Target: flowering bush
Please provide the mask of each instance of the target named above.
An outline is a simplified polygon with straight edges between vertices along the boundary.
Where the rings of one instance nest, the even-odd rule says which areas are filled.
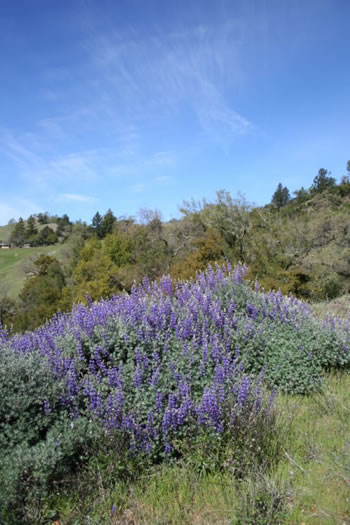
[[[234,437],[236,418],[242,429],[242,413],[250,420],[260,420],[250,416],[271,410],[273,400],[264,393],[263,384],[289,392],[306,393],[320,387],[322,368],[349,366],[349,330],[346,324],[333,320],[321,323],[313,318],[306,304],[277,292],[264,293],[256,283],[254,288],[245,280],[246,268],[240,264],[233,271],[228,265],[197,274],[196,280],[180,282],[165,276],[153,284],[146,280],[127,293],[84,306],[78,303],[70,314],[58,314],[48,323],[32,332],[19,335],[0,330],[1,359],[5,361],[11,353],[14,363],[25,360],[40,361],[40,369],[50,384],[45,393],[38,383],[32,390],[19,389],[19,398],[30,405],[30,423],[14,413],[8,421],[6,414],[10,392],[6,388],[6,376],[1,377],[5,401],[0,411],[0,430],[6,428],[8,448],[15,447],[19,440],[11,438],[11,428],[23,437],[27,427],[41,422],[28,444],[33,447],[45,439],[46,434],[62,414],[74,419],[83,418],[94,422],[99,421],[105,432],[115,431],[128,437],[131,452],[141,451],[159,459],[163,455],[182,452],[180,442],[207,431],[211,435]],[[11,379],[14,388],[17,371]],[[35,402],[27,401],[32,396]]]

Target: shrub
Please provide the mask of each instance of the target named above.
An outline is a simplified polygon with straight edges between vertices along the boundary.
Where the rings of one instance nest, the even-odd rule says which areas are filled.
[[[243,477],[250,464],[260,465],[271,460],[272,435],[276,428],[272,407],[267,401],[264,384],[273,389],[305,394],[320,387],[323,369],[349,367],[349,325],[333,320],[319,321],[313,318],[306,304],[277,292],[266,293],[245,280],[246,269],[240,265],[233,271],[228,267],[218,267],[197,274],[196,280],[180,282],[165,276],[157,283],[144,282],[131,291],[103,301],[75,306],[71,314],[58,314],[47,324],[29,333],[12,336],[0,331],[0,390],[4,401],[1,414],[2,448],[0,460],[1,474],[11,494],[38,490],[41,495],[85,460],[92,442],[103,435],[115,436],[125,443],[129,454],[147,457],[154,462],[186,456],[188,450],[197,450],[198,469],[221,468],[224,464]]]
[[[15,352],[6,346],[1,349],[0,384],[0,450],[5,451],[9,450],[20,444],[26,443],[31,446],[42,440],[53,422],[48,412],[60,410],[60,398],[64,391],[63,382],[57,381],[48,364],[48,360],[37,351],[27,352]]]

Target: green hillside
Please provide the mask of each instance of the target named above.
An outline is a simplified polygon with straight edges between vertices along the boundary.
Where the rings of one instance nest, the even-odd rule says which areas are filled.
[[[60,255],[62,251],[62,245],[55,245],[53,246],[48,246],[28,248],[15,248],[17,249],[0,250],[0,284],[6,284],[6,287],[9,287],[8,294],[10,298],[17,298],[26,278],[26,266],[28,266],[32,260],[43,254],[50,255],[60,260]]]
[[[15,224],[7,224],[9,225],[0,226],[0,240],[6,242],[8,241],[13,230],[15,226]]]
[[[13,231],[16,225],[16,223],[12,224],[10,224],[2,226],[0,226],[0,241],[8,242],[11,234]],[[58,230],[57,229],[57,224],[53,223],[42,224],[38,223],[37,222],[36,227],[38,231],[42,230],[45,226],[47,226],[54,231]]]

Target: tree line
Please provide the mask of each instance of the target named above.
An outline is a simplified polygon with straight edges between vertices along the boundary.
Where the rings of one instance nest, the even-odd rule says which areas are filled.
[[[350,161],[348,161],[346,166],[347,174],[342,177],[339,186],[335,178],[331,176],[331,172],[324,168],[320,168],[317,175],[315,177],[312,184],[308,190],[302,187],[301,189],[294,191],[294,194],[299,203],[306,200],[319,193],[321,193],[327,190],[333,190],[337,188],[342,189],[346,188],[350,179]],[[280,182],[277,187],[271,199],[271,203],[275,208],[279,209],[287,205],[291,198],[289,189]]]
[[[29,216],[26,222],[21,216],[15,225],[9,237],[9,243],[15,247],[23,247],[25,244],[33,247],[40,246],[51,245],[63,240],[65,236],[69,234],[72,224],[67,214],[65,214],[61,217],[55,216],[51,216],[47,213],[39,213],[39,214]],[[12,220],[8,222],[11,224]]]

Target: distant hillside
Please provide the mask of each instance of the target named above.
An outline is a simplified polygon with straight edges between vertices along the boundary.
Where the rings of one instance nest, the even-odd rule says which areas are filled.
[[[52,246],[47,246],[30,248],[0,249],[0,286],[5,286],[9,297],[16,299],[22,288],[26,278],[26,270],[29,266],[32,260],[36,259],[39,255],[44,254],[50,255],[60,260],[62,255],[63,249],[63,245],[54,245]]]
[[[12,223],[14,224],[3,225],[5,226],[0,226],[0,241],[8,242],[11,234],[15,228],[16,224],[17,223]],[[56,232],[58,227],[57,223],[53,223],[43,224],[37,223],[36,226],[37,230],[40,231],[47,226],[48,227],[53,231]]]
[[[0,226],[0,241],[8,242],[10,236],[15,227],[15,224],[8,224],[10,225]]]

